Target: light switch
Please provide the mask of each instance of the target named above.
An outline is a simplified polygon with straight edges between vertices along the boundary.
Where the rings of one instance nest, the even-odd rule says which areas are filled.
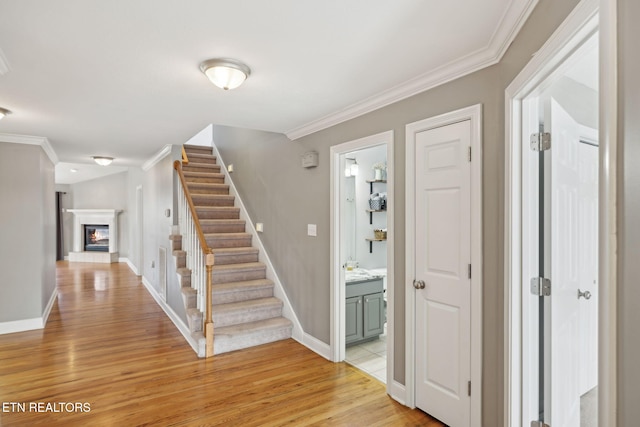
[[[234,166],[233,164],[229,164],[227,167],[228,172],[231,173],[234,171]]]
[[[263,223],[256,223],[256,231],[259,232],[263,232]]]
[[[317,236],[317,225],[315,224],[308,224],[307,227],[307,232],[308,236]]]

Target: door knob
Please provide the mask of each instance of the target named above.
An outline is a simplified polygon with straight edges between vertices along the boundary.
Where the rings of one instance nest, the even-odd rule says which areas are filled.
[[[424,281],[420,280],[414,280],[413,283],[414,288],[417,289],[424,289],[426,285]]]
[[[579,289],[578,290],[578,299],[580,299],[582,297],[588,300],[591,298],[591,294],[590,291],[584,291],[584,292]]]

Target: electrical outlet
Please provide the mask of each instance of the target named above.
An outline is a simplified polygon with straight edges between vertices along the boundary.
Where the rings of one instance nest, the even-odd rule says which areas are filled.
[[[307,235],[310,236],[314,237],[317,236],[317,225],[315,224],[308,224],[307,227]]]

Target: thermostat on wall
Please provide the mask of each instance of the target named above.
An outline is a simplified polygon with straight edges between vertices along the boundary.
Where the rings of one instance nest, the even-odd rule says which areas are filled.
[[[318,165],[318,152],[316,151],[310,151],[308,152],[303,154],[302,157],[302,167],[306,168],[310,168],[317,167]]]

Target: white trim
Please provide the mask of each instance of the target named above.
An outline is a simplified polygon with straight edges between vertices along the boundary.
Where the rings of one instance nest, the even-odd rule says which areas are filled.
[[[149,171],[152,167],[158,163],[164,158],[171,153],[172,144],[167,144],[153,156],[145,162],[142,166],[142,170],[145,172]]]
[[[483,284],[482,189],[482,104],[472,106],[416,122],[406,125],[405,198],[406,202],[405,215],[405,269],[406,275],[405,279],[406,297],[405,303],[406,325],[405,333],[406,347],[405,382],[407,407],[415,407],[415,307],[414,290],[412,285],[415,268],[415,168],[413,156],[415,149],[415,133],[468,120],[471,122],[471,147],[472,151],[471,172],[471,259],[472,267],[471,290],[471,378],[472,388],[470,408],[471,426],[480,426],[482,422],[482,306]]]
[[[142,275],[141,282],[155,301],[162,309],[183,336],[188,343],[198,355],[198,357],[204,357],[200,354],[199,349],[198,340],[192,336],[189,329],[171,307],[162,298],[157,292],[150,282]]]
[[[406,401],[406,389],[404,385],[394,380],[389,383],[387,383],[391,385],[387,387],[388,393],[392,398],[401,404],[407,406]]]
[[[309,122],[284,132],[289,139],[294,140],[355,118],[457,79],[495,64],[499,62],[539,0],[522,0],[518,2],[511,1],[510,6],[506,11],[497,27],[498,29],[493,35],[489,43],[486,47],[461,58],[457,59],[368,98],[350,105],[339,111]],[[518,8],[513,5],[517,3],[526,3]]]
[[[599,183],[599,243],[600,248],[599,261],[599,312],[598,395],[598,426],[612,426],[617,424],[617,379],[619,374],[617,368],[617,251],[617,145],[618,120],[617,107],[618,99],[617,66],[618,62],[617,53],[618,46],[617,35],[617,0],[600,0],[600,85],[599,90],[600,98],[599,141],[600,150]]]
[[[312,336],[307,333],[302,333],[301,339],[295,338],[294,339],[302,344],[319,355],[330,361],[332,360],[330,346],[318,339]]]
[[[292,338],[302,343],[304,331],[286,293],[259,235],[255,228],[254,223],[251,219],[239,193],[234,184],[232,177],[229,173],[225,164],[213,140],[212,139],[211,144],[214,154],[217,158],[217,162],[221,167],[221,171],[225,176],[225,180],[229,185],[229,194],[234,196],[238,207],[240,208],[240,218],[246,220],[246,232],[250,233],[252,237],[252,242],[256,245],[259,250],[259,261],[266,265],[266,270],[267,278],[274,282],[274,296],[283,302],[282,316],[292,321],[293,326],[292,333]]]
[[[50,160],[55,166],[59,161],[57,155],[49,142],[48,138],[44,137],[24,135],[12,134],[6,134],[0,133],[0,142],[15,143],[20,144],[33,145],[37,145],[41,147],[45,152]]]
[[[391,394],[391,386],[394,376],[394,346],[395,324],[394,319],[395,291],[394,257],[395,247],[394,216],[395,207],[394,184],[394,131],[387,131],[330,147],[330,254],[331,266],[330,289],[330,338],[331,360],[335,362],[343,361],[345,357],[345,322],[344,315],[346,307],[346,292],[342,275],[344,271],[341,266],[340,241],[340,225],[337,219],[340,218],[339,185],[343,172],[340,166],[340,155],[351,152],[377,146],[386,145],[387,169],[387,231],[388,238],[386,243],[387,247],[387,342],[386,375],[387,393]]]
[[[520,289],[522,273],[522,185],[522,146],[521,141],[523,129],[523,99],[533,93],[544,81],[557,74],[559,65],[598,29],[598,0],[582,0],[505,90],[505,202],[504,225],[505,229],[504,252],[505,261],[504,272],[504,370],[504,426],[523,426],[522,377],[522,295]]]
[[[42,317],[18,320],[14,321],[2,322],[0,324],[0,335],[33,330],[42,329],[45,327],[49,316],[58,295],[57,289],[54,290],[45,308],[44,309]]]
[[[54,288],[54,290],[43,312],[42,321],[42,325],[43,329],[45,327],[49,317],[51,311],[55,303],[58,296],[58,292],[57,288]]]
[[[120,257],[119,259],[118,257],[118,262],[126,263],[127,265],[133,273],[137,276],[141,276],[141,275],[137,268],[132,262],[129,258],[125,257]]]

